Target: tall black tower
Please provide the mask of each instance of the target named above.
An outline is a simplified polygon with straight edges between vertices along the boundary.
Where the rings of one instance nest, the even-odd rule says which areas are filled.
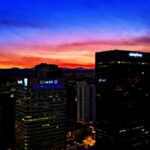
[[[112,51],[97,52],[96,55],[96,103],[97,117],[96,115],[97,123],[96,127],[97,133],[96,137],[97,141],[97,150],[109,150],[116,149],[120,150],[125,149],[131,149],[144,148],[149,147],[150,143],[150,116],[149,118],[150,110],[150,53],[146,53],[131,51],[112,50]]]

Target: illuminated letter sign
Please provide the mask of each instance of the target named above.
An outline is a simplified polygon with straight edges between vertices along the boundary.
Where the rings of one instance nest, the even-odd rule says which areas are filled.
[[[23,81],[21,80],[17,80],[18,85],[19,84],[23,84]]]
[[[54,80],[54,84],[58,84],[58,80]]]
[[[24,78],[24,86],[27,86],[28,84],[28,79],[26,78]]]
[[[58,80],[45,80],[47,81],[42,80],[41,79],[40,84],[58,84]]]
[[[142,57],[144,56],[140,53],[129,53],[129,56],[132,57]]]
[[[103,82],[103,83],[107,81],[106,79],[99,79],[99,83]]]

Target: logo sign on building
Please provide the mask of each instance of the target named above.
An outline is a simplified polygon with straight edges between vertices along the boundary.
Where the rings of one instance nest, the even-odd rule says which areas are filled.
[[[22,79],[17,80],[17,84],[27,86],[28,84],[28,79],[26,78]]]
[[[40,80],[39,83],[40,84],[32,85],[32,88],[39,89],[60,89],[64,88],[64,86],[59,80],[55,79],[53,80]]]
[[[17,84],[23,85],[21,84],[23,84],[23,80],[17,80]]]
[[[27,86],[28,84],[28,79],[26,78],[24,78],[24,86]]]
[[[139,57],[143,57],[143,54],[139,53],[132,53],[134,52],[130,53],[129,54],[130,57],[135,57],[135,58]]]
[[[43,84],[45,85],[48,84],[58,84],[58,80],[42,80],[41,79],[40,84],[44,85]]]
[[[99,79],[99,81],[98,79],[99,83],[104,83],[108,80],[106,79]]]

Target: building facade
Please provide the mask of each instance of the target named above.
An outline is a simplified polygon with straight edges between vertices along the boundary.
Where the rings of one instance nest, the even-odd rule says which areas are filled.
[[[113,51],[97,52],[96,55],[96,111],[96,134],[97,145],[96,149],[106,150],[117,149],[119,150],[126,149],[148,148],[150,144],[150,119],[148,114],[150,113],[150,78],[150,53],[146,53],[131,51],[111,50]]]
[[[95,112],[96,112],[95,109],[96,109],[95,106],[96,101],[95,100],[95,85],[93,84],[89,84],[85,82],[80,82],[78,83],[77,84],[77,121],[90,122],[94,122],[95,120],[95,115],[96,117]]]
[[[28,78],[18,79],[17,82],[16,105],[15,131],[16,135],[16,150],[65,150],[66,146],[66,104],[66,94],[64,86],[60,79],[49,78],[46,76],[44,71],[44,75],[36,78]]]

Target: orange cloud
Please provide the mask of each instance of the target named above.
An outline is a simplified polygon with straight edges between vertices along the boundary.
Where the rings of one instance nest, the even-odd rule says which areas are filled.
[[[26,57],[15,56],[11,56],[11,58],[4,58],[4,56],[2,60],[0,56],[0,68],[10,68],[14,67],[25,68],[29,68],[33,67],[38,64],[41,63],[56,64],[60,66],[61,67],[65,67],[74,68],[78,67],[93,68],[94,66],[94,64],[92,63],[81,63],[73,61],[72,63],[68,62],[67,60],[57,59],[51,59],[39,57],[31,57],[33,56],[29,57],[25,56]]]
[[[0,45],[0,68],[20,67],[22,68],[27,67],[31,67],[35,66],[35,65],[43,62],[51,64],[56,64],[62,67],[84,67],[89,68],[94,67],[95,58],[95,52],[100,51],[115,49],[130,50],[141,51],[150,52],[150,38],[148,37],[138,37],[133,39],[116,41],[117,40],[104,41],[100,40],[90,41],[81,42],[65,43],[58,45],[50,45],[38,44],[28,45],[18,44]]]

